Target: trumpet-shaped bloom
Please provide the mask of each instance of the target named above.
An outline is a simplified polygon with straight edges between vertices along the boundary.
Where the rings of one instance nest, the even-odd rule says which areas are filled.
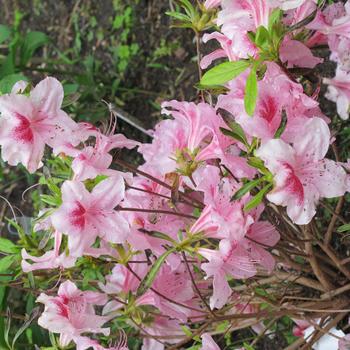
[[[162,113],[173,116],[174,120],[164,120],[157,125],[153,136],[153,140],[152,144],[143,144],[138,148],[146,161],[146,166],[156,168],[159,174],[163,175],[175,171],[178,167],[176,157],[183,152],[189,155],[195,161],[203,161],[209,159],[219,158],[222,153],[218,145],[216,133],[223,122],[216,113],[215,109],[208,104],[204,103],[197,104],[185,102],[171,101],[162,103]]]
[[[270,6],[274,7],[278,7],[285,11],[297,8],[301,6],[306,2],[310,2],[312,1],[317,4],[317,0],[274,0],[268,0]]]
[[[266,166],[274,176],[274,189],[266,196],[270,201],[278,205],[286,206],[289,217],[297,224],[305,224],[309,223],[316,212],[316,204],[321,197],[330,198],[340,196],[344,194],[346,190],[346,173],[340,164],[328,159],[324,159],[330,144],[330,132],[326,123],[322,119],[314,118],[305,123],[303,131],[295,138],[293,147],[279,139],[273,139],[264,144],[257,150],[256,155],[264,161]]]
[[[84,292],[80,290],[70,281],[66,281],[60,285],[57,296],[49,296],[43,293],[41,293],[36,301],[45,304],[45,310],[38,320],[40,326],[54,333],[60,333],[60,345],[64,347],[68,345],[72,340],[79,339],[80,335],[87,332],[94,333],[101,333],[105,335],[109,335],[109,328],[102,328],[103,324],[108,321],[108,317],[99,316],[95,314],[94,305],[104,305],[107,300],[106,295],[96,292],[86,291]]]
[[[201,337],[202,341],[202,348],[201,346],[200,350],[220,350],[219,346],[217,345],[209,333],[203,333]]]
[[[125,241],[129,233],[129,225],[122,215],[113,209],[123,200],[125,188],[123,177],[117,175],[102,181],[94,187],[91,193],[87,191],[83,183],[76,181],[66,181],[62,187],[62,205],[52,216],[52,221],[55,229],[68,235],[68,245],[71,255],[76,256],[81,256],[85,250],[89,249],[98,236],[106,241],[114,243],[121,243]]]
[[[77,144],[79,141],[74,133],[77,131],[77,124],[62,111],[61,107],[64,95],[62,85],[55,78],[46,78],[39,83],[30,93],[29,97],[22,94],[18,94],[19,90],[24,88],[21,84],[16,84],[11,94],[7,94],[0,97],[0,144],[2,148],[2,158],[11,165],[16,165],[21,163],[32,173],[40,167],[46,144],[54,148],[70,139],[72,143]]]
[[[336,103],[337,107],[337,111],[340,117],[345,120],[349,118],[350,108],[350,72],[348,73],[338,68],[336,72],[336,76],[332,79],[324,78],[324,83],[328,85],[328,90],[325,96],[330,100]]]
[[[21,267],[24,272],[28,272],[38,270],[47,269],[64,268],[68,268],[73,267],[77,259],[68,255],[64,252],[60,253],[60,249],[62,238],[62,234],[56,231],[54,234],[54,249],[45,253],[45,254],[40,257],[31,256],[27,251],[23,248],[21,253],[22,257]],[[31,265],[28,260],[33,261]]]
[[[221,0],[206,0],[204,3],[205,8],[207,9],[211,9],[219,6],[221,2]]]
[[[311,51],[306,45],[301,42],[297,40],[293,40],[287,37],[283,41],[280,47],[280,58],[283,63],[287,63],[287,67],[290,68],[296,66],[300,67],[313,68],[319,63],[323,62],[323,59],[314,56]]]

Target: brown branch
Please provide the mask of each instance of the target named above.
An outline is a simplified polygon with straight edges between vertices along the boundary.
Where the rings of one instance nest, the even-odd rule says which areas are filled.
[[[344,197],[340,197],[328,227],[325,235],[324,244],[328,246],[331,241],[332,236],[334,228],[334,227],[341,211],[342,207],[344,203]]]
[[[324,272],[321,270],[317,260],[314,254],[313,249],[312,242],[308,241],[305,244],[305,249],[306,251],[309,255],[309,261],[315,275],[326,291],[330,291],[334,288],[333,284],[330,282]],[[312,234],[310,230],[310,224],[303,227],[304,235],[307,240],[312,240],[313,238]]]

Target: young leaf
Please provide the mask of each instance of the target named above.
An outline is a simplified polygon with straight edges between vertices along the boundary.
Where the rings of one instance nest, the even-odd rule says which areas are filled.
[[[157,275],[162,265],[168,256],[176,250],[177,249],[173,248],[167,251],[160,256],[155,262],[140,284],[137,290],[136,295],[138,297],[142,295],[152,286],[153,282]]]
[[[269,33],[267,29],[263,26],[259,26],[257,29],[255,39],[255,44],[259,47],[263,49],[267,49],[269,44]]]
[[[246,82],[245,94],[244,99],[244,103],[245,109],[248,115],[252,116],[254,113],[256,106],[257,99],[258,93],[258,87],[256,71],[254,68],[252,68]]]
[[[225,135],[233,138],[237,140],[243,144],[247,147],[249,147],[248,143],[243,130],[242,129],[239,124],[234,122],[233,124],[232,122],[232,127],[230,124],[231,129],[232,130],[230,130],[220,127],[221,132]]]
[[[338,226],[337,232],[341,233],[345,232],[350,231],[350,224],[345,224],[343,225],[339,227]]]
[[[231,201],[240,199],[242,197],[247,193],[258,185],[261,181],[265,180],[265,178],[263,177],[249,182],[244,185],[232,196]]]
[[[281,122],[279,127],[276,131],[274,137],[275,138],[280,138],[280,137],[284,131],[286,127],[287,123],[287,115],[285,111],[286,110],[282,110],[282,117]]]
[[[38,31],[32,31],[28,33],[27,34],[24,39],[24,43],[21,49],[21,63],[22,65],[26,65],[36,50],[44,45],[49,42],[49,38],[48,37],[45,33]]]
[[[277,8],[270,14],[268,24],[268,31],[271,32],[272,30],[273,25],[280,21],[282,14],[282,10]]]
[[[8,270],[16,259],[16,255],[8,255],[0,259],[0,270],[1,274],[3,272],[9,271]]]
[[[2,79],[0,81],[0,92],[3,94],[10,93],[15,83],[21,80],[27,81],[27,79],[23,74],[15,73],[16,74],[11,74],[7,75]]]
[[[200,82],[201,85],[209,86],[216,85],[221,85],[231,80],[239,75],[247,69],[250,65],[249,61],[243,60],[238,61],[230,62],[225,62],[214,67],[205,73],[202,78]]]
[[[5,238],[1,237],[0,238],[0,252],[1,252],[9,254],[13,254],[19,252],[20,248],[13,243],[13,242]]]
[[[4,25],[0,25],[0,44],[1,44],[8,39],[11,35],[11,30],[8,26]]]
[[[267,191],[271,188],[272,184],[267,184],[262,190],[258,192],[258,194],[253,197],[244,207],[244,211],[248,211],[255,208],[256,207],[262,202],[263,198]]]
[[[37,308],[34,308],[28,318],[24,323],[18,330],[13,339],[12,343],[12,347],[11,349],[15,350],[15,348],[14,346],[16,342],[18,339],[22,334],[30,325],[35,318],[39,316],[40,312],[40,308],[39,307],[35,307]]]

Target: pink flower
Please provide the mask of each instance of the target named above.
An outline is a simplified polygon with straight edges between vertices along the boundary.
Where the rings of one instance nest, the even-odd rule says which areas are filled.
[[[201,61],[200,65],[202,69],[206,69],[216,59],[228,57],[230,61],[235,61],[238,57],[233,53],[234,45],[232,41],[228,37],[221,33],[217,32],[209,33],[205,33],[203,36],[203,42],[206,43],[209,41],[214,39],[217,40],[221,47],[221,49],[218,49],[204,56]]]
[[[323,82],[328,85],[328,90],[325,96],[330,100],[336,103],[337,107],[337,111],[340,117],[345,120],[349,119],[350,105],[350,72],[348,73],[338,68],[336,72],[336,76],[332,79],[324,78]]]
[[[306,2],[309,2],[309,0],[268,0],[271,6],[276,7],[278,7],[285,11],[297,8],[301,6]],[[317,3],[317,0],[311,0],[315,3]]]
[[[41,160],[44,153],[45,144],[55,148],[69,138],[75,145],[79,142],[74,134],[77,128],[76,123],[70,118],[61,109],[64,94],[62,86],[55,78],[46,78],[39,83],[30,93],[29,97],[16,93],[23,88],[23,84],[16,84],[11,94],[7,94],[0,97],[0,111],[2,115],[0,119],[0,144],[2,147],[2,158],[11,165],[16,165],[21,163],[32,173],[42,165]]]
[[[340,4],[333,4],[328,6],[324,12],[318,11],[316,16],[314,20],[306,27],[319,32],[328,36],[331,35],[337,35],[345,37],[350,39],[350,3],[347,1],[346,5]]]
[[[45,253],[45,254],[40,257],[30,256],[24,248],[23,248],[21,253],[22,257],[21,267],[24,272],[28,272],[38,270],[46,269],[65,268],[69,268],[74,266],[77,258],[67,255],[65,251],[60,254],[60,249],[62,238],[62,234],[56,231],[54,234],[54,249]],[[31,264],[26,260],[30,260],[34,263]]]
[[[162,113],[168,115],[172,115],[174,120],[164,120],[157,125],[155,130],[152,144],[143,144],[138,148],[146,161],[146,166],[151,167],[157,170],[159,174],[163,175],[174,171],[182,165],[176,163],[179,158],[189,158],[188,161],[197,162],[217,158],[221,155],[221,150],[217,147],[218,141],[216,136],[216,132],[223,122],[209,104],[203,103],[196,104],[185,102],[171,101],[162,103]]]
[[[204,333],[201,335],[202,343],[202,348],[201,346],[200,350],[220,350],[219,346],[215,343],[213,339],[209,333]]]
[[[295,223],[300,225],[309,223],[316,212],[316,204],[321,197],[329,198],[341,196],[346,192],[346,174],[341,165],[331,160],[324,159],[329,147],[330,141],[330,132],[326,123],[322,119],[314,118],[307,121],[304,125],[303,129],[295,139],[293,147],[279,139],[273,139],[264,144],[256,151],[256,155],[265,161],[266,166],[274,176],[274,189],[266,196],[270,201],[278,205],[286,206],[288,215]]]
[[[318,64],[323,62],[323,59],[313,56],[312,52],[306,45],[301,42],[297,40],[292,40],[288,37],[285,37],[280,47],[280,58],[283,63],[287,63],[287,67],[290,68],[296,66],[300,67],[313,68]]]
[[[339,350],[348,350],[350,347],[350,334],[348,334],[343,337],[343,338],[339,340],[338,344],[339,348]]]
[[[231,243],[227,240],[221,240],[220,242],[218,251],[199,247],[198,252],[210,262],[201,264],[201,268],[206,272],[207,278],[213,277],[213,294],[210,299],[210,307],[219,309],[223,307],[232,293],[232,291],[226,279],[226,275],[228,275],[238,279],[250,278],[256,274],[256,269],[252,260],[247,251],[237,244]]]
[[[127,222],[121,214],[113,209],[123,200],[125,188],[124,181],[120,175],[116,175],[101,182],[95,186],[91,193],[87,191],[83,183],[76,181],[65,181],[62,187],[62,205],[52,216],[52,221],[55,229],[68,235],[68,245],[71,255],[78,257],[82,255],[95,241],[97,237],[112,243],[121,243],[125,241],[129,233],[129,226]]]
[[[217,24],[221,26],[221,31],[228,39],[232,40],[232,54],[240,58],[248,58],[249,55],[253,56],[257,53],[257,49],[247,36],[248,31],[255,31],[260,26],[268,27],[268,21],[271,9],[266,0],[226,0],[221,3],[222,10],[218,14]]]
[[[318,106],[318,102],[303,93],[303,87],[299,84],[292,81],[286,76],[276,64],[271,62],[267,64],[267,70],[265,74],[264,79],[258,82],[258,86],[259,94],[255,111],[253,117],[248,116],[244,107],[244,91],[245,87],[246,73],[244,73],[227,85],[230,90],[227,94],[219,96],[216,108],[220,108],[230,112],[243,129],[247,136],[260,138],[265,141],[273,138],[281,123],[282,117],[282,110],[285,109],[287,116],[287,125],[281,137],[284,140],[288,141],[293,138],[303,124],[311,117],[318,116],[326,120]]]
[[[218,168],[211,166],[207,166],[206,171],[201,173],[203,177],[201,182],[198,183],[197,189],[203,191],[205,196],[204,201],[206,205],[200,216],[191,228],[189,232],[196,233],[204,231],[206,236],[215,238],[239,241],[243,238],[253,221],[252,217],[244,215],[243,210],[243,203],[239,201],[231,201],[231,197],[235,191],[239,189],[239,184],[227,178],[220,179]]]
[[[211,9],[219,6],[221,2],[221,0],[205,0],[204,5],[206,9]]]
[[[143,344],[141,350],[164,350],[165,348],[164,343],[169,343],[173,344],[179,341],[179,336],[183,338],[184,334],[178,321],[174,320],[164,317],[155,317],[152,324],[144,328],[147,335],[151,335],[154,337],[144,337]],[[157,339],[157,337],[163,337],[166,336],[166,339],[162,338]],[[172,335],[175,338],[171,338]]]
[[[45,310],[38,320],[39,325],[51,332],[60,334],[60,345],[64,347],[68,345],[72,340],[79,339],[80,335],[87,332],[94,333],[101,333],[105,335],[109,335],[109,328],[102,328],[103,324],[108,321],[108,317],[99,316],[95,314],[94,305],[104,305],[107,300],[106,296],[100,293],[88,291],[81,291],[70,281],[66,281],[60,285],[57,296],[54,297],[41,293],[36,301],[45,304]]]
[[[170,267],[165,265],[162,268],[159,274],[153,283],[152,288],[169,299],[181,304],[194,307],[195,305],[192,299],[193,299],[195,295],[192,287],[192,283],[188,273],[184,271],[184,265],[174,271],[172,271]],[[147,298],[147,302],[143,302],[142,304],[149,304],[158,308],[162,313],[185,323],[192,312],[192,310],[173,303],[152,291],[148,291],[147,295],[142,296]]]

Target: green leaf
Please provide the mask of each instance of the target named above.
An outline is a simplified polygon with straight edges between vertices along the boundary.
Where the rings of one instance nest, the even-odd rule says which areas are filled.
[[[0,237],[0,252],[1,252],[9,254],[13,254],[19,252],[20,248],[15,244],[11,241],[5,238]]]
[[[245,109],[248,115],[252,116],[254,113],[256,106],[257,99],[258,95],[258,87],[256,69],[252,68],[246,82],[245,94],[244,99],[244,103]]]
[[[144,294],[152,285],[155,278],[156,278],[157,274],[167,257],[177,249],[173,248],[167,251],[160,256],[155,262],[140,284],[137,290],[136,295],[138,297]]]
[[[20,337],[25,330],[29,327],[32,322],[40,313],[40,309],[41,308],[37,307],[33,309],[29,317],[28,318],[18,330],[13,339],[12,344],[12,349],[15,350],[14,346],[19,337]]]
[[[237,122],[233,121],[230,121],[228,124],[233,133],[235,134],[237,139],[240,139],[243,144],[248,145],[248,141],[247,141],[245,133],[241,126]]]
[[[9,269],[16,259],[18,257],[15,255],[8,255],[0,259],[0,273],[5,272],[10,270],[7,269]]]
[[[254,157],[249,157],[248,160],[248,165],[249,165],[257,169],[258,169],[264,173],[267,171],[268,171],[264,164],[264,163],[260,158]]]
[[[261,181],[265,180],[265,178],[263,177],[258,179],[250,181],[242,186],[238,191],[237,190],[233,196],[232,195],[231,201],[240,199],[242,197],[247,193],[258,185]]]
[[[287,115],[285,111],[286,110],[282,110],[282,117],[281,122],[278,129],[277,129],[275,133],[274,138],[280,138],[284,131],[286,127],[287,123]]]
[[[167,15],[181,21],[188,22],[192,19],[186,15],[178,12],[172,11],[169,11],[165,12],[166,14]]]
[[[280,9],[276,9],[270,14],[268,24],[268,31],[271,32],[274,25],[279,22],[282,16],[282,10]]]
[[[268,30],[263,26],[259,26],[257,29],[255,37],[255,44],[259,47],[263,49],[268,49],[269,43],[269,38],[270,36]]]
[[[244,133],[243,131],[243,136],[239,131],[237,132],[233,130],[230,130],[220,127],[220,131],[225,135],[234,139],[237,140],[242,143],[246,146],[249,147],[247,141],[245,137]]]
[[[244,341],[244,345],[243,343],[245,349],[248,350],[254,350],[254,347],[253,347],[249,344],[245,342]]]
[[[6,76],[2,79],[0,81],[0,91],[2,94],[6,94],[11,92],[12,88],[16,82],[23,80],[25,81],[29,80],[22,74],[18,74],[10,74]]]
[[[202,78],[200,82],[201,85],[211,86],[214,85],[221,85],[231,80],[239,75],[247,69],[250,65],[249,61],[243,60],[232,62],[225,62],[214,67],[205,73]]]
[[[266,193],[272,186],[272,184],[268,184],[256,195],[244,206],[244,211],[248,211],[255,208],[256,207],[261,203]]]
[[[350,231],[350,224],[345,224],[343,225],[339,227],[338,226],[337,232],[341,233],[345,232]]]
[[[0,25],[0,44],[1,44],[5,41],[10,38],[11,34],[11,30],[8,26],[4,25]]]
[[[22,65],[26,65],[33,55],[36,50],[49,42],[49,38],[45,33],[38,31],[30,31],[32,32],[28,32],[24,38],[24,42],[21,49],[21,63]]]

